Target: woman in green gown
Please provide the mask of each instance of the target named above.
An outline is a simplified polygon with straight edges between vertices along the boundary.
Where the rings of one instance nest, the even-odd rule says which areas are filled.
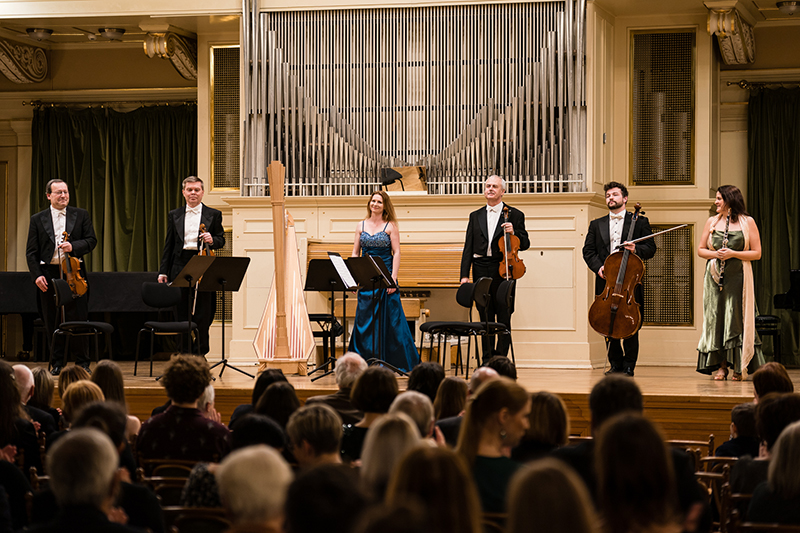
[[[717,214],[708,219],[698,246],[698,255],[707,261],[705,274],[703,299],[704,319],[702,334],[698,347],[697,372],[714,375],[714,380],[726,380],[730,368],[734,369],[732,379],[739,382],[764,363],[760,340],[755,330],[755,317],[757,312],[754,294],[751,262],[761,258],[761,243],[758,229],[753,219],[747,214],[742,193],[736,186],[724,185],[717,190],[715,201]]]

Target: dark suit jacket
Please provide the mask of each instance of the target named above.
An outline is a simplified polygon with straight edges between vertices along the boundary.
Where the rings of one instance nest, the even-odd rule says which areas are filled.
[[[49,263],[54,253],[56,244],[50,207],[31,216],[26,251],[26,256],[29,270],[33,281],[44,274],[41,267],[40,262]],[[95,248],[97,241],[89,213],[84,209],[68,206],[67,211],[65,229],[69,234],[73,249],[72,255],[79,258],[90,252]]]
[[[355,424],[363,418],[363,413],[354,407],[351,402],[350,397],[351,389],[340,390],[335,393],[330,395],[324,395],[312,396],[306,400],[306,405],[312,405],[315,403],[324,403],[335,410],[341,417],[343,424]]]
[[[610,253],[609,215],[591,221],[586,237],[583,252],[583,258],[587,265],[596,275],[596,287],[595,294],[600,294],[605,287],[606,281],[597,274]],[[653,239],[649,239],[636,244],[636,255],[645,260],[652,258],[657,250]],[[648,219],[641,215],[636,223],[632,240],[652,234]],[[622,243],[627,240],[633,214],[627,211],[622,234]]]
[[[461,263],[460,278],[465,278],[469,276],[474,254],[485,255],[490,238],[492,243],[492,257],[502,258],[499,240],[503,233],[501,225],[504,221],[502,213],[490,237],[487,225],[487,214],[485,205],[470,214],[463,253]],[[504,203],[509,209],[509,220],[514,228],[514,233],[520,240],[520,250],[527,250],[530,246],[530,241],[525,226],[524,213]]]
[[[33,421],[40,423],[40,432],[44,432],[47,436],[55,433],[59,430],[57,424],[50,413],[29,405],[25,405],[24,408]]]
[[[167,234],[163,251],[159,273],[167,276],[172,281],[186,264],[180,259],[184,244],[184,225],[186,205],[169,211],[167,225]],[[207,230],[213,237],[212,249],[218,249],[225,245],[224,229],[222,225],[222,213],[218,210],[202,205],[201,223],[205,224]]]

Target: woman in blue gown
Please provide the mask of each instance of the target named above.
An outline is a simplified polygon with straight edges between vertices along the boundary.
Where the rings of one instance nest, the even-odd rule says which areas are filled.
[[[349,350],[357,353],[366,359],[378,358],[404,371],[410,371],[419,361],[419,356],[404,314],[399,294],[396,289],[378,289],[374,299],[372,290],[364,288],[359,291],[354,328],[350,339]],[[399,230],[391,200],[385,191],[377,191],[369,198],[367,218],[359,222],[356,227],[354,246],[352,256],[356,257],[368,255],[381,257],[396,283],[400,262]],[[380,344],[374,343],[373,336],[377,336]],[[379,327],[373,320],[382,320]]]

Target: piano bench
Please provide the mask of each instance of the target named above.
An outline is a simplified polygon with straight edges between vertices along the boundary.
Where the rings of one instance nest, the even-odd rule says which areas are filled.
[[[779,317],[772,315],[760,315],[755,318],[755,328],[757,333],[761,336],[773,336],[773,361],[780,363],[781,361],[781,322]]]

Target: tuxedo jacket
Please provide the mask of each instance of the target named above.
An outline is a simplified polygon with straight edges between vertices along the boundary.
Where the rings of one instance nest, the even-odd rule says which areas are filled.
[[[583,258],[587,265],[596,275],[596,287],[595,294],[600,294],[605,287],[607,281],[597,275],[610,253],[609,215],[591,221],[586,237],[583,252]],[[649,239],[636,244],[635,253],[643,260],[651,259],[655,254],[657,248],[653,239]],[[632,240],[652,234],[648,219],[640,215],[636,223]],[[627,241],[633,214],[627,211],[622,232],[621,242]]]
[[[167,234],[163,251],[159,273],[167,275],[170,281],[174,280],[186,263],[180,259],[184,245],[184,235],[185,205],[168,212]],[[201,223],[205,224],[206,230],[214,237],[210,248],[215,249],[223,247],[225,243],[224,229],[222,225],[222,213],[218,210],[209,207],[202,204]]]
[[[26,251],[27,264],[33,281],[44,274],[40,262],[49,263],[55,250],[56,240],[50,207],[31,216]],[[89,213],[83,209],[67,206],[65,230],[69,235],[73,250],[70,255],[80,258],[93,250],[97,244],[97,240]]]
[[[469,276],[474,254],[485,255],[490,239],[492,244],[492,257],[498,258],[498,263],[502,257],[499,240],[503,233],[502,226],[504,219],[502,213],[490,235],[487,226],[487,214],[485,205],[470,214],[465,243],[461,261],[460,274],[461,279]],[[509,208],[509,222],[514,226],[514,234],[520,239],[520,250],[527,250],[530,246],[530,241],[525,226],[524,214],[519,210],[504,203],[503,205]]]

